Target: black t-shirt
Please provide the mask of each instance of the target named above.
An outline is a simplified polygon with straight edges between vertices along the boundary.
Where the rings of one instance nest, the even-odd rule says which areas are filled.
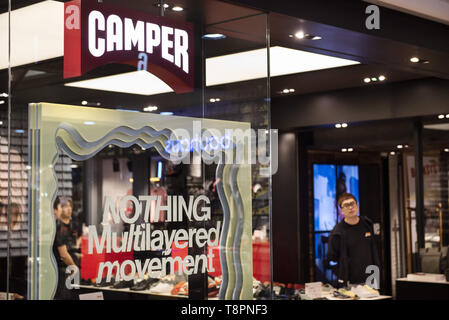
[[[77,251],[76,246],[77,233],[76,229],[71,222],[67,224],[59,220],[58,219],[56,226],[56,231],[55,240],[53,246],[53,251],[59,268],[65,268],[66,266],[64,262],[61,258],[59,252],[57,248],[61,246],[65,245],[74,262],[79,266],[78,259],[74,253]]]
[[[374,264],[373,257],[373,251],[371,243],[374,237],[368,229],[363,225],[361,221],[355,225],[350,225],[343,221],[342,224],[342,228],[345,235],[348,256],[349,276],[349,282],[352,284],[359,284],[364,283],[369,275],[365,273],[367,266]]]

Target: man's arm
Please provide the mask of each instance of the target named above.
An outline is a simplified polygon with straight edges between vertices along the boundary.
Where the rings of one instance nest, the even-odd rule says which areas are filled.
[[[329,237],[328,244],[328,250],[327,257],[328,261],[331,261],[338,262],[340,257],[340,236],[337,235],[333,233],[331,233]]]
[[[57,247],[60,256],[63,261],[67,266],[74,265],[76,265],[75,264],[72,258],[67,249],[67,247],[66,245],[62,245]]]

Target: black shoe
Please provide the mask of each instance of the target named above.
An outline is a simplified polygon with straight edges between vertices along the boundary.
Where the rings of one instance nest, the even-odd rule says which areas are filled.
[[[115,289],[121,289],[130,288],[134,286],[134,280],[124,281],[123,280],[119,282],[114,284],[112,287]]]
[[[114,278],[111,279],[111,281],[107,281],[107,279],[106,278],[102,278],[101,282],[100,283],[96,283],[95,282],[94,287],[107,287],[111,285],[111,283],[115,282],[114,281]]]
[[[130,288],[130,290],[137,291],[142,291],[150,289],[150,288],[154,283],[158,282],[158,279],[148,278],[150,279],[140,281],[135,285]]]

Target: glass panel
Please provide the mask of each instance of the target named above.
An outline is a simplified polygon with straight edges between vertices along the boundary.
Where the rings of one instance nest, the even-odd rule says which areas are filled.
[[[228,281],[229,288],[219,298],[235,298],[235,287],[241,279],[240,273],[250,272],[250,281],[255,293],[244,298],[265,299],[270,297],[271,279],[270,253],[271,199],[271,181],[270,170],[276,170],[275,166],[269,161],[271,157],[269,136],[276,140],[277,133],[270,130],[270,117],[267,36],[267,14],[256,13],[248,17],[211,23],[204,28],[207,35],[222,34],[221,40],[204,39],[204,53],[206,60],[206,81],[204,114],[205,118],[236,121],[247,123],[251,126],[251,132],[233,133],[251,142],[251,180],[239,182],[250,184],[252,190],[247,210],[252,213],[252,218],[242,217],[241,222],[237,221],[237,229],[242,222],[241,227],[248,231],[252,239],[246,239],[244,234],[241,241],[252,242],[252,250],[246,251],[241,250],[241,256],[230,253],[238,248],[235,243],[226,245],[226,255],[222,255],[219,259],[226,259],[226,270],[220,269],[223,281]],[[216,204],[213,211],[213,220],[226,222],[227,211]],[[216,165],[206,169],[205,180],[212,185],[215,178]],[[241,261],[241,270],[233,267],[233,262]],[[231,203],[238,200],[228,197]]]
[[[102,298],[151,299],[161,298],[174,299],[252,299],[253,273],[264,297],[270,296],[270,223],[271,177],[261,174],[268,166],[269,97],[266,34],[267,16],[257,11],[212,0],[197,1],[191,8],[186,2],[183,10],[164,9],[157,3],[148,6],[148,1],[76,0],[71,2],[39,1],[12,10],[12,101],[13,115],[11,144],[17,147],[11,179],[14,186],[8,199],[20,205],[20,222],[24,227],[28,220],[28,245],[19,248],[22,255],[29,249],[28,274],[17,277],[28,290],[21,291],[28,299],[89,299],[92,292],[102,292]],[[255,80],[241,79],[208,81],[223,72],[223,60],[213,67],[214,57],[258,49],[262,71]],[[207,163],[203,154],[212,156],[218,143],[225,153],[243,142],[243,161],[240,165]],[[254,154],[260,151],[259,163],[249,164],[251,140],[239,141],[239,135],[228,138],[227,129],[245,132],[249,127],[261,130],[258,146],[251,149]],[[222,252],[238,252],[240,248],[240,255],[233,256],[236,268],[224,289]],[[219,29],[227,35],[225,44],[201,39],[204,34]],[[163,258],[173,264],[173,270],[166,275],[151,272]],[[227,236],[222,238],[225,210],[229,210],[230,225]],[[176,161],[171,157],[180,153],[197,160],[188,163]],[[7,63],[0,59],[0,79],[8,79]],[[144,227],[150,243],[142,251]],[[183,231],[196,230],[196,235],[184,237]],[[176,222],[169,211],[181,212]],[[160,205],[162,222],[154,215]],[[191,136],[187,137],[175,129],[184,129]],[[241,63],[232,56],[230,62],[237,66]],[[200,219],[210,210],[210,219]],[[194,134],[199,125],[199,142]],[[163,245],[154,240],[160,234]],[[126,250],[120,252],[119,247],[126,244]],[[7,118],[2,105],[2,118]],[[215,132],[210,136],[203,132]]]

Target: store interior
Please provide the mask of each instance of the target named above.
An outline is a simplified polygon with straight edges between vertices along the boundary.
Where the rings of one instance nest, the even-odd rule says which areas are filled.
[[[357,195],[361,214],[370,217],[376,225],[382,265],[380,293],[391,298],[396,296],[395,280],[422,270],[418,247],[439,248],[449,246],[449,200],[448,196],[449,118],[446,105],[449,97],[449,66],[446,55],[426,47],[379,37],[273,12],[269,14],[227,2],[210,0],[176,1],[183,11],[173,11],[174,3],[162,11],[159,3],[140,0],[126,3],[128,9],[195,23],[195,74],[195,91],[178,95],[172,91],[150,93],[143,91],[152,85],[138,86],[135,68],[121,63],[99,67],[76,79],[63,79],[63,56],[59,53],[46,58],[43,46],[49,35],[45,33],[37,40],[26,38],[13,44],[15,48],[28,42],[27,59],[12,65],[10,74],[4,62],[0,59],[0,93],[7,93],[11,76],[10,98],[0,97],[0,202],[8,204],[8,103],[11,102],[11,202],[19,204],[24,235],[27,231],[28,179],[28,104],[42,102],[203,118],[249,122],[254,129],[275,130],[278,134],[278,169],[272,179],[261,175],[259,163],[252,167],[253,248],[254,299],[298,299],[305,284],[318,281],[334,285],[336,280],[331,264],[326,258],[326,245],[329,233],[341,217],[325,189],[332,189],[331,197],[335,199],[342,188]],[[175,165],[164,159],[153,149],[145,150],[137,146],[124,149],[111,145],[88,161],[74,161],[61,152],[56,173],[58,177],[58,196],[71,198],[73,202],[72,219],[77,221],[79,236],[86,237],[87,225],[101,225],[105,195],[143,195],[163,189],[166,196],[206,194],[211,200],[213,222],[221,221],[223,215],[215,187],[216,165]],[[93,283],[92,265],[99,262],[80,259],[83,292],[102,291],[106,299],[217,299],[221,278],[220,271],[207,275],[138,280],[114,286],[110,283]],[[11,278],[18,279],[16,293],[26,298],[25,234],[12,256],[17,257]],[[36,5],[56,3],[56,10],[64,1],[13,1],[13,10],[35,9]],[[424,219],[414,214],[417,209],[416,176],[422,181],[419,199],[423,200]],[[1,246],[2,292],[6,270],[6,250]],[[0,1],[0,22],[6,19],[7,1]],[[225,38],[209,40],[201,35],[223,33]],[[123,6],[123,0],[102,0],[107,5]],[[118,76],[113,84],[105,85],[104,78]],[[230,66],[218,58],[231,58]],[[255,68],[251,68],[246,59],[253,59]],[[422,170],[414,170],[417,163],[422,163]],[[171,254],[187,255],[174,249]],[[419,55],[419,62],[409,60]],[[12,57],[20,54],[13,48]],[[272,280],[274,295],[269,291]],[[155,228],[165,228],[162,223]]]

